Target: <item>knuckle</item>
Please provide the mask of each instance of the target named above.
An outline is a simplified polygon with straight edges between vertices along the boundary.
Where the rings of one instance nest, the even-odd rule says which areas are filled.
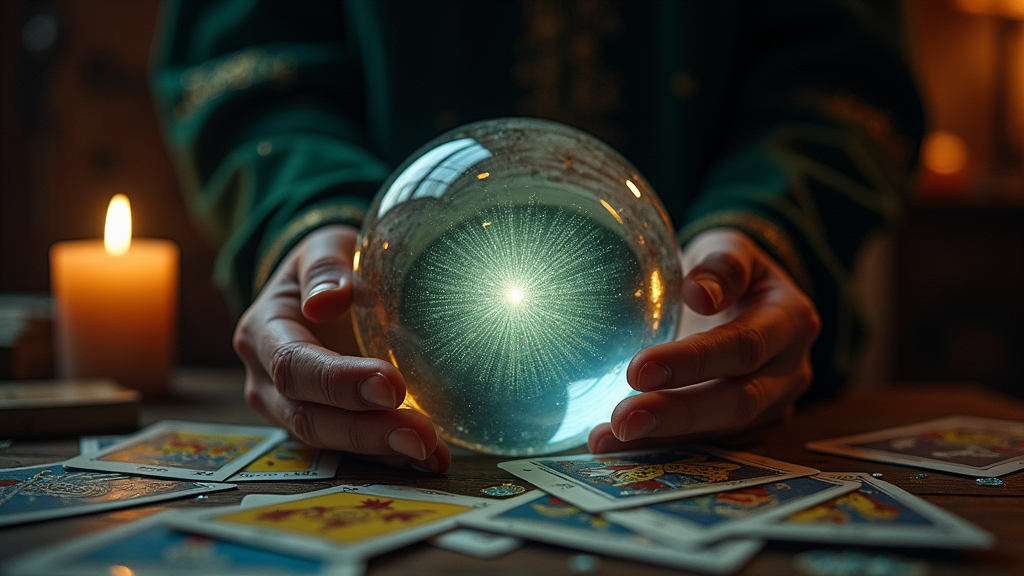
[[[817,339],[820,334],[823,327],[823,323],[820,315],[814,303],[804,295],[800,300],[796,311],[802,324],[806,327],[812,342]]]
[[[754,370],[759,367],[765,362],[767,354],[767,344],[763,332],[749,325],[741,325],[736,328],[736,338],[740,364],[745,370],[750,371]]]
[[[253,340],[249,323],[247,320],[248,316],[244,316],[237,325],[233,333],[232,340],[232,345],[235,352],[241,359],[246,359],[252,356],[254,349],[252,344]]]
[[[730,281],[737,283],[744,282],[747,272],[744,264],[733,252],[716,252],[708,257],[707,262],[712,265],[716,272],[725,277]]]
[[[350,426],[348,430],[348,450],[354,453],[361,454],[366,454],[371,453],[369,443],[359,426]]]
[[[287,424],[288,428],[295,437],[301,441],[311,446],[320,446],[320,440],[317,434],[314,419],[312,414],[305,403],[297,403],[290,411],[287,417]]]
[[[308,262],[304,262],[304,276],[311,279],[315,278],[330,277],[335,279],[339,276],[341,269],[341,263],[337,257],[328,255],[324,255],[313,259]]]
[[[707,361],[706,346],[701,346],[693,342],[684,342],[683,346],[690,351],[686,356],[690,357],[690,360],[683,365],[690,371],[690,380],[694,380],[703,379],[707,368]]]
[[[811,363],[807,360],[805,360],[802,365],[798,373],[799,393],[801,395],[809,389],[813,381],[814,373]]]
[[[764,409],[766,404],[766,394],[764,385],[760,379],[753,379],[743,386],[741,394],[741,399],[738,405],[738,419],[741,425],[746,425],[752,423],[761,413]]]
[[[292,375],[292,366],[297,350],[297,343],[286,343],[275,348],[272,352],[268,366],[271,378],[275,386],[281,394],[287,397],[291,397],[290,393],[293,389],[295,384]]]
[[[262,400],[254,380],[251,376],[247,377],[244,389],[244,399],[247,405],[252,408],[258,410],[262,405]]]

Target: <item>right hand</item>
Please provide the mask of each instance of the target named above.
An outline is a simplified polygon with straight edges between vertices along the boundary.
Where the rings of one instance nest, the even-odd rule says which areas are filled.
[[[246,369],[245,397],[248,404],[268,419],[286,428],[294,437],[312,446],[366,455],[396,467],[409,467],[438,474],[450,465],[450,452],[425,416],[411,409],[398,409],[407,393],[405,381],[393,364],[377,359],[342,354],[356,354],[349,311],[352,299],[352,260],[359,232],[350,225],[330,225],[308,234],[284,259],[236,327],[233,344]]]

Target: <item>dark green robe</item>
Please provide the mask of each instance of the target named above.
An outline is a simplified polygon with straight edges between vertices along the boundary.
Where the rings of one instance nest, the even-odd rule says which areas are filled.
[[[367,203],[394,166],[431,138],[456,125],[491,117],[522,115],[553,119],[584,129],[618,149],[647,176],[677,226],[683,243],[704,229],[726,226],[742,229],[775,257],[814,300],[825,323],[813,355],[816,377],[809,398],[833,394],[851,368],[859,327],[851,280],[852,262],[865,236],[899,214],[922,131],[922,113],[913,80],[897,50],[842,4],[825,0],[747,2],[723,0],[662,1],[566,0],[499,1],[349,0],[171,0],[166,6],[154,64],[153,87],[169,146],[176,161],[186,198],[201,227],[221,246],[214,278],[239,312],[252,300],[281,258],[310,230],[334,221],[360,225]]]

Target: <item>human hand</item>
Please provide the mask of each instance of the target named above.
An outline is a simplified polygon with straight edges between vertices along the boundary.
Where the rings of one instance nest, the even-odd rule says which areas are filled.
[[[425,416],[410,409],[398,409],[407,393],[404,379],[394,366],[382,360],[344,355],[338,352],[355,353],[349,309],[352,299],[351,265],[359,231],[350,226],[331,225],[310,233],[290,252],[236,326],[233,343],[246,368],[245,398],[248,404],[266,418],[286,428],[293,436],[312,446],[365,455],[397,467],[408,466],[428,472],[443,472],[450,465],[450,452]]]
[[[622,400],[614,410],[609,424],[600,425],[590,433],[588,445],[592,453],[610,452],[731,434],[767,424],[791,415],[798,397],[809,387],[812,377],[810,351],[821,329],[821,321],[814,305],[780,265],[740,231],[722,228],[700,233],[680,255],[685,275],[682,290],[687,316],[692,311],[703,316],[707,329],[659,346],[644,349],[635,355],[626,372],[631,387],[644,393]]]

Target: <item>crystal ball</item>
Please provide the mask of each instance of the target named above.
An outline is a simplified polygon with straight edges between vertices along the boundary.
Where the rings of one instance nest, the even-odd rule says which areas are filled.
[[[468,124],[437,137],[406,159],[380,188],[363,223],[355,260],[353,317],[357,339],[363,354],[389,361],[401,371],[408,385],[406,404],[429,417],[442,437],[458,446],[485,453],[513,456],[553,453],[582,445],[593,427],[608,420],[615,405],[632,392],[625,378],[626,367],[638,350],[672,340],[680,320],[682,275],[675,236],[666,212],[645,178],[619,153],[589,134],[559,123],[526,118],[504,118]]]

